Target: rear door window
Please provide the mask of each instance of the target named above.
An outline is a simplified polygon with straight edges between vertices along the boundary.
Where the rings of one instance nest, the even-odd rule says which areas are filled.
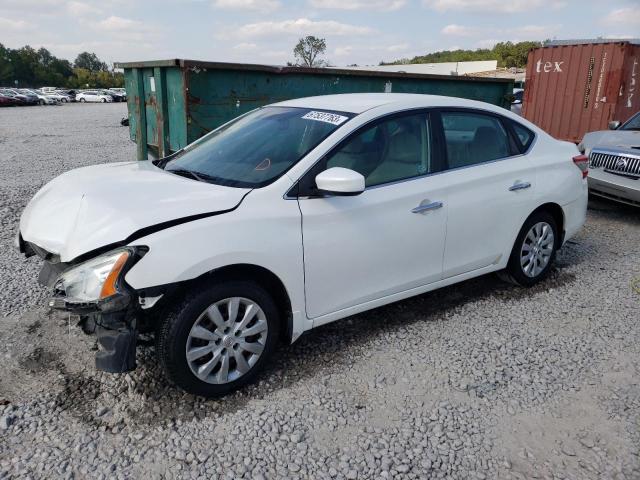
[[[448,112],[444,110],[441,114],[448,166],[449,169],[465,167],[512,156],[513,152],[508,133],[499,117],[493,115],[474,112],[460,111]]]
[[[521,153],[527,150],[533,141],[534,137],[534,133],[530,130],[522,125],[516,122],[512,121],[511,123],[518,142],[520,147]]]

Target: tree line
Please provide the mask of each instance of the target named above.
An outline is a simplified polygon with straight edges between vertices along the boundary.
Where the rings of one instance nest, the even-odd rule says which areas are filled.
[[[83,52],[78,55],[73,63],[65,59],[58,58],[53,55],[45,48],[35,49],[29,46],[16,49],[7,48],[0,43],[0,87],[38,88],[44,86],[64,87],[73,89],[80,88],[97,88],[120,87],[124,86],[124,76],[99,59],[95,53]]]
[[[464,49],[444,51],[438,51],[424,55],[416,56],[411,59],[401,59],[386,63],[381,61],[381,65],[391,65],[413,63],[461,62],[468,61],[498,60],[498,67],[509,67],[525,68],[526,66],[529,50],[533,48],[543,46],[544,42],[540,42],[528,41],[515,43],[507,41],[498,43],[491,49],[462,50]]]

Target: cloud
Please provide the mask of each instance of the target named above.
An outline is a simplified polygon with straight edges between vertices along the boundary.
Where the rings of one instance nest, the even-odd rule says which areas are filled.
[[[562,0],[459,0],[423,0],[423,5],[440,12],[451,11],[456,11],[494,13],[508,13],[527,12],[539,8],[552,8],[556,9],[566,6],[566,1]]]
[[[0,31],[6,30],[9,31],[21,31],[26,30],[32,27],[30,23],[23,20],[16,20],[5,18],[0,17]]]
[[[46,12],[47,9],[61,7],[65,0],[2,0],[2,8],[8,10],[14,10],[14,11],[39,13]]]
[[[74,17],[83,17],[91,15],[99,14],[100,10],[93,6],[83,2],[77,1],[71,1],[66,4],[66,9],[69,14]]]
[[[214,0],[213,5],[215,8],[228,9],[251,10],[263,12],[270,12],[276,10],[282,6],[281,2],[278,0]]]
[[[475,48],[486,49],[492,49],[496,44],[500,42],[500,40],[494,39],[485,39],[479,41],[475,43]]]
[[[255,43],[242,42],[232,47],[234,50],[245,51],[254,50],[259,46]]]
[[[373,45],[372,44],[362,45],[342,45],[334,49],[332,54],[336,57],[353,57],[354,55],[365,56],[372,59],[376,58],[379,60],[380,54],[388,53],[389,54],[397,54],[402,51],[401,55],[404,55],[410,47],[408,43],[400,43],[402,44],[381,45],[377,44]]]
[[[271,21],[262,22],[247,24],[240,27],[235,31],[237,36],[247,38],[268,36],[289,35],[336,35],[340,36],[347,35],[366,35],[374,32],[370,27],[357,26],[343,23],[331,20],[324,20],[316,21],[305,18],[300,18],[293,20],[286,20],[277,22]]]
[[[509,40],[513,42],[528,40],[542,40],[553,36],[562,30],[562,25],[527,25],[507,28],[466,26],[455,24],[451,24],[444,27],[440,32],[445,35],[464,37],[476,37],[484,35],[499,35],[503,37],[503,40],[490,39],[482,40],[476,43],[477,48],[489,48],[501,41],[505,41]]]
[[[635,26],[640,27],[640,8],[628,7],[613,10],[609,14],[604,17],[604,23],[609,25],[622,26],[620,25],[629,26]]]
[[[364,10],[391,11],[400,9],[406,5],[406,0],[310,0],[310,4],[315,8],[326,9],[353,10]]]
[[[461,36],[471,36],[479,30],[474,27],[469,27],[456,24],[451,24],[444,27],[441,31],[441,33],[446,35]]]
[[[135,20],[125,18],[116,16],[111,16],[95,24],[97,27],[102,30],[114,32],[129,31],[132,29],[141,29],[143,26],[142,22]]]

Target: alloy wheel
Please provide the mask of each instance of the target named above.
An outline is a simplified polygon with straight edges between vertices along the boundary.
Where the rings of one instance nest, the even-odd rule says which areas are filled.
[[[520,257],[520,263],[522,270],[526,276],[533,278],[537,276],[546,268],[550,261],[553,254],[555,239],[553,229],[547,222],[539,222],[533,225],[525,237],[521,248]]]
[[[236,380],[248,372],[257,362],[265,347],[268,333],[268,325],[266,316],[258,304],[246,298],[232,297],[217,302],[211,305],[197,318],[188,335],[186,345],[186,360],[193,374],[202,381],[212,384],[225,384]]]

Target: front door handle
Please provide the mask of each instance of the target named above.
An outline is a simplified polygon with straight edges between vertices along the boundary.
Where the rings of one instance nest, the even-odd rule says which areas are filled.
[[[509,191],[516,191],[526,189],[531,187],[531,183],[527,182],[520,182],[516,183],[510,187],[509,186]]]
[[[429,203],[425,204],[422,204],[416,207],[411,210],[412,213],[422,213],[427,211],[439,209],[443,207],[443,202],[437,201]]]

